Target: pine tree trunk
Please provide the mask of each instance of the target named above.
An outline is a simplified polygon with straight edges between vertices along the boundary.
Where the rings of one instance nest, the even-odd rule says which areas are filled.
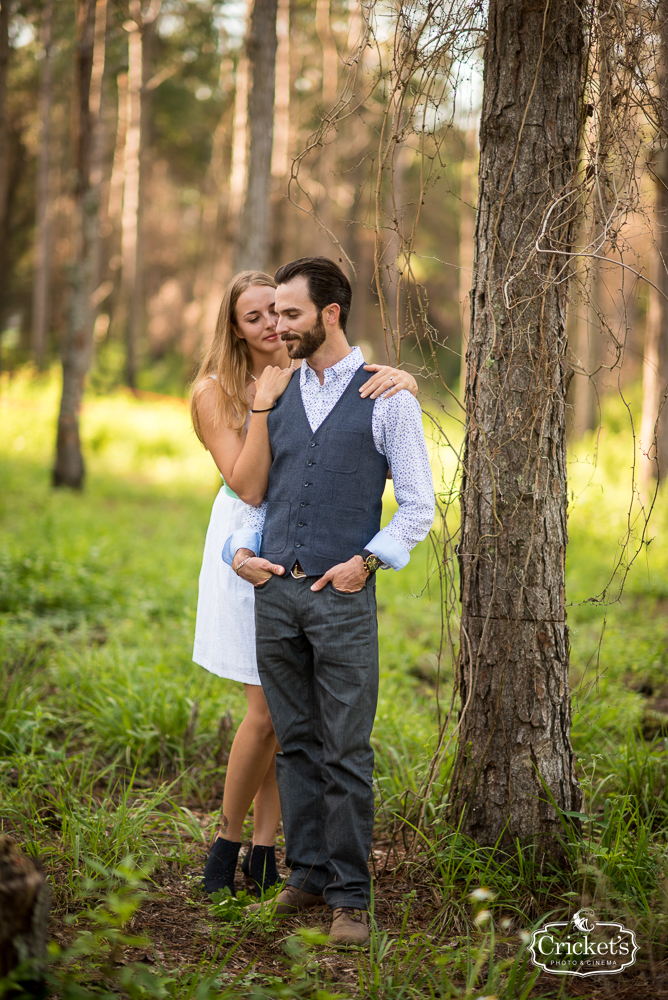
[[[462,595],[460,682],[463,711],[450,803],[454,820],[480,844],[514,848],[516,838],[536,844],[538,856],[564,857],[558,842],[562,829],[556,809],[577,811],[580,801],[571,742],[564,576],[567,500],[565,438],[565,403],[568,379],[565,328],[568,282],[563,280],[564,257],[550,254],[550,248],[564,250],[573,244],[575,220],[563,211],[552,215],[540,245],[549,252],[539,253],[534,249],[549,207],[573,186],[577,162],[584,27],[576,0],[524,2],[520,0],[491,0],[485,53],[483,103],[480,133],[479,194],[466,394],[466,437],[461,500],[462,524],[459,554]]]
[[[614,22],[611,14],[612,0],[597,0],[595,9],[596,43],[591,53],[591,72],[598,76],[598,98],[592,128],[592,147],[588,169],[594,171],[595,183],[595,195],[592,201],[592,217],[587,242],[595,256],[591,261],[587,305],[583,302],[578,313],[576,355],[586,374],[577,374],[574,396],[574,433],[577,438],[600,425],[600,402],[597,384],[598,374],[604,354],[605,325],[603,319],[605,295],[605,286],[600,255],[604,255],[609,246],[607,235],[610,222],[612,197],[609,159],[614,139],[612,123],[613,98]]]
[[[9,57],[9,12],[10,0],[0,0],[0,275],[6,276],[0,284],[0,322],[3,318],[6,294],[6,278],[8,272],[7,249],[8,229],[10,172],[9,145],[9,124],[7,110],[7,77]]]
[[[91,160],[91,185],[94,189],[97,211],[97,224],[92,251],[92,263],[91,286],[93,291],[91,320],[94,328],[99,305],[109,293],[104,288],[100,289],[103,259],[103,235],[106,231],[108,187],[104,177],[105,171],[104,164],[107,139],[105,132],[104,117],[102,113],[103,87],[105,78],[108,12],[108,0],[96,0],[95,32],[93,65],[91,77],[90,106],[94,124]],[[113,286],[107,282],[110,291]]]
[[[49,325],[50,244],[49,180],[50,138],[50,124],[52,97],[51,76],[51,24],[54,0],[47,0],[42,13],[42,44],[44,52],[41,72],[39,96],[39,111],[40,129],[37,178],[35,257],[33,289],[32,340],[33,358],[38,368],[44,369],[45,351]]]
[[[79,415],[85,380],[89,366],[92,341],[92,317],[90,305],[94,241],[97,233],[97,207],[90,183],[91,156],[94,124],[90,108],[90,87],[93,64],[96,0],[78,0],[76,12],[75,81],[73,107],[73,143],[76,174],[75,205],[75,252],[71,270],[72,289],[69,321],[62,348],[63,385],[57,432],[56,459],[53,474],[53,485],[82,489],[84,472],[79,433]]]
[[[318,215],[322,228],[318,239],[319,247],[317,252],[327,255],[333,252],[334,246],[329,233],[333,234],[335,217],[335,194],[334,189],[336,182],[335,174],[337,145],[335,132],[331,131],[323,137],[320,154],[319,173],[322,193],[318,201]],[[316,0],[316,29],[322,50],[322,101],[324,116],[331,112],[336,102],[338,79],[338,55],[330,24],[331,14],[331,0]]]
[[[242,50],[239,54],[235,77],[236,81],[235,93],[233,137],[230,176],[229,212],[231,224],[240,226],[240,217],[243,206],[244,193],[247,185],[247,155],[249,66],[246,51]]]
[[[278,0],[277,17],[277,38],[274,125],[271,172],[273,177],[282,178],[288,173],[290,137],[290,0]]]
[[[573,396],[574,415],[573,420],[573,430],[575,438],[581,438],[586,432],[594,430],[599,424],[599,407],[596,386],[596,372],[598,368],[602,335],[597,307],[600,280],[599,261],[593,260],[591,270],[592,278],[588,292],[588,300],[581,296],[575,322],[575,354],[582,371],[578,370],[576,374]]]
[[[276,27],[278,0],[255,0],[247,42],[247,49],[250,68],[251,86],[248,101],[248,124],[250,135],[248,170],[244,204],[240,227],[236,269],[255,268],[264,270],[269,259],[271,207],[270,199],[277,36]]]
[[[141,116],[142,58],[142,43],[140,26],[134,20],[125,23],[128,34],[128,49],[129,61],[125,142],[121,253],[122,259],[121,292],[121,316],[125,326],[126,354],[126,382],[131,387],[135,387],[137,370],[135,315],[136,288],[138,265],[138,221],[139,211]]]
[[[650,299],[646,327],[643,369],[643,405],[640,438],[640,479],[645,490],[649,490],[654,479],[664,483],[668,475],[668,406],[666,400],[668,392],[668,304],[665,297],[668,293],[668,0],[660,0],[657,6],[657,25],[660,42],[658,111],[660,132],[658,138],[660,148],[654,168],[655,177],[654,242],[651,278],[656,288],[650,287]]]

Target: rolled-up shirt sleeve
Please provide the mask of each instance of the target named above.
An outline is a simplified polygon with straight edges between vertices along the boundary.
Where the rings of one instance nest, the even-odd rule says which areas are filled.
[[[253,551],[256,555],[260,552],[262,536],[266,514],[267,505],[266,500],[258,507],[248,506],[245,513],[243,525],[227,538],[224,544],[222,554],[223,561],[231,566],[237,551],[242,547]]]
[[[380,397],[376,401],[373,414],[373,435],[377,450],[386,457],[392,474],[395,497],[398,507],[389,524],[372,538],[365,548],[378,556],[382,562],[396,570],[403,568],[409,561],[412,548],[427,536],[435,517],[435,503],[433,479],[422,423],[422,414],[418,402],[411,394],[404,390],[389,398]]]

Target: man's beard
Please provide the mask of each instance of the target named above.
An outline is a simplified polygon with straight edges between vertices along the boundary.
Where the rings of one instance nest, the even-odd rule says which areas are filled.
[[[315,323],[309,330],[292,340],[286,340],[288,354],[291,359],[303,359],[312,356],[326,340],[326,331],[323,324],[321,311],[319,310]]]

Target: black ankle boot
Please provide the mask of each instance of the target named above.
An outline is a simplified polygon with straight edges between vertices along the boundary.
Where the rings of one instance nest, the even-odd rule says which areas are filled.
[[[252,841],[250,841],[245,855],[244,856],[241,867],[242,872],[246,879],[250,879],[250,862],[253,848]]]
[[[259,845],[251,846],[244,860],[244,873],[254,884],[257,896],[282,881],[277,869],[274,845],[270,847]]]
[[[211,894],[227,886],[230,890],[232,895],[235,895],[234,880],[234,875],[237,863],[239,851],[241,846],[240,842],[231,842],[222,838],[218,837],[214,842],[209,852],[205,866],[202,887],[206,893]]]

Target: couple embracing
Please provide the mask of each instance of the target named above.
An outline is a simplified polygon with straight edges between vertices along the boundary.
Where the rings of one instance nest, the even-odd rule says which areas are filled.
[[[289,915],[327,905],[332,911],[331,945],[364,945],[368,939],[369,869],[374,810],[372,731],[379,689],[375,574],[378,569],[400,570],[408,563],[410,550],[427,535],[434,516],[433,484],[413,377],[399,370],[365,363],[359,348],[350,348],[345,332],[351,303],[351,286],[340,267],[326,257],[309,257],[281,266],[274,279],[260,272],[244,272],[233,279],[223,299],[214,341],[203,363],[192,396],[193,424],[224,478],[208,530],[200,582],[194,660],[215,674],[244,682],[249,707],[231,748],[225,786],[221,826],[207,858],[203,885],[208,893],[226,886],[233,892],[243,822],[252,801],[254,831],[242,868],[259,894],[279,880],[273,843],[282,810],[289,876],[276,900],[276,913]],[[398,508],[388,525],[381,530],[382,494],[391,474]]]

